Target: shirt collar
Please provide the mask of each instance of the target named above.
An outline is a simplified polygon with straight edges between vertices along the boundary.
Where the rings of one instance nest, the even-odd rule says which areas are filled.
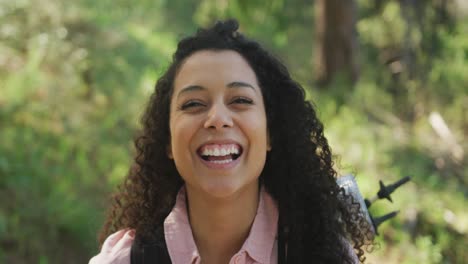
[[[260,197],[256,215],[249,234],[239,252],[245,252],[258,263],[270,263],[270,258],[276,238],[278,219],[278,210],[276,204],[271,196],[266,192],[262,185],[260,193]],[[193,237],[191,227],[189,221],[186,203],[186,193],[185,186],[182,186],[177,196],[175,206],[165,220],[164,225],[165,238],[170,257],[174,263],[200,263],[200,256]]]

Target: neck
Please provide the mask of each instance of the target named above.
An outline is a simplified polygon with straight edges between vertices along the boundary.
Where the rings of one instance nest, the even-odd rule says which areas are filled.
[[[196,191],[191,191],[187,187],[188,207],[189,215],[193,236],[201,257],[204,264],[211,263],[228,263],[232,256],[240,250],[249,233],[256,214],[259,200],[259,193],[258,184],[252,184],[232,196],[223,198],[216,198],[203,195],[199,195]]]

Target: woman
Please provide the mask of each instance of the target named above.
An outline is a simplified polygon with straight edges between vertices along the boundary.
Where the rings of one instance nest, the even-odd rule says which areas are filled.
[[[100,237],[103,249],[90,263],[177,263],[355,263],[364,260],[364,234],[359,227],[365,222],[358,217],[359,205],[345,206],[337,197],[348,198],[337,185],[331,152],[323,132],[323,127],[310,103],[305,100],[303,88],[291,78],[285,66],[256,43],[237,32],[238,25],[236,21],[217,22],[212,28],[199,30],[195,36],[186,38],[179,43],[171,65],[159,80],[143,118],[143,133],[136,141],[137,154],[133,168],[116,196]]]

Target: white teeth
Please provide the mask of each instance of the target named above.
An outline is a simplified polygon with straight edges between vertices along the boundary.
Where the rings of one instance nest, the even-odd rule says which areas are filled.
[[[239,154],[239,149],[236,145],[232,145],[230,146],[221,147],[209,148],[204,148],[201,154],[204,156],[224,156],[232,154]]]
[[[233,161],[232,159],[227,159],[225,160],[217,160],[209,161],[216,164],[224,164],[229,163]]]

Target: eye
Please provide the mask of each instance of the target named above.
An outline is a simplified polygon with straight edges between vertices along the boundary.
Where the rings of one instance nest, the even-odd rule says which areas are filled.
[[[231,103],[238,104],[253,104],[253,100],[250,99],[245,97],[237,97],[233,99]]]
[[[201,102],[196,100],[190,100],[180,106],[180,110],[188,110],[204,106],[206,105]]]

